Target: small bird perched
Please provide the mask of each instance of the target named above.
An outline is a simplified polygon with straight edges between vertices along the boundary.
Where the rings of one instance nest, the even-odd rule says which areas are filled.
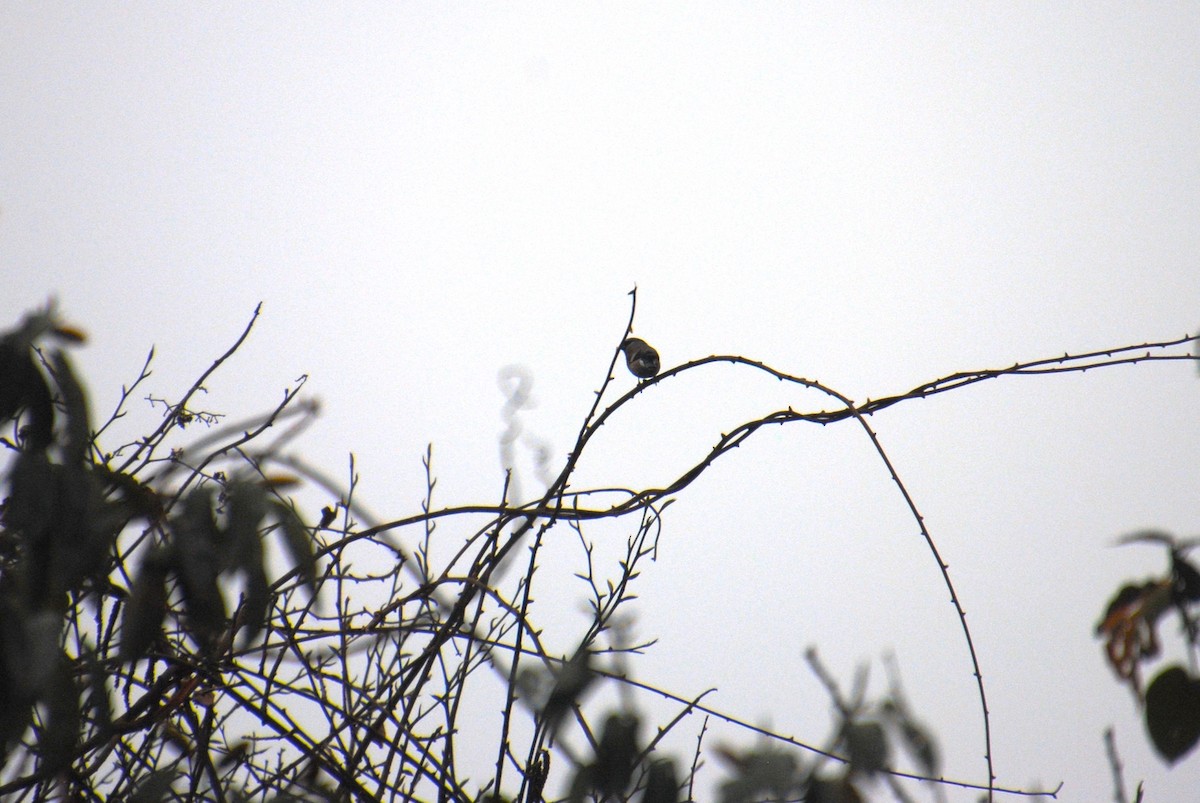
[[[637,338],[628,338],[622,343],[621,348],[625,354],[629,371],[640,379],[650,379],[657,375],[660,369],[660,359],[657,351],[642,340]]]

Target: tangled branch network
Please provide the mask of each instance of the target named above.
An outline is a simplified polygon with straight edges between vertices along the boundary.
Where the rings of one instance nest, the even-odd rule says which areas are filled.
[[[16,434],[0,441],[19,468],[6,476],[10,496],[38,501],[5,512],[0,549],[0,603],[20,612],[1,646],[28,642],[27,668],[2,690],[10,703],[0,721],[9,745],[0,768],[0,794],[5,800],[118,799],[513,800],[538,803],[551,777],[566,780],[570,799],[692,800],[710,718],[775,745],[774,752],[715,749],[735,775],[721,787],[725,800],[847,799],[862,775],[884,776],[897,800],[910,799],[901,781],[995,796],[1054,797],[1058,791],[997,786],[983,670],[955,583],[920,510],[870,420],[894,405],[1009,377],[1066,374],[1148,362],[1197,362],[1194,336],[947,375],[895,396],[857,402],[821,383],[736,355],[714,355],[667,368],[649,342],[633,336],[636,290],[628,321],[561,468],[554,475],[542,460],[545,492],[524,503],[510,471],[495,504],[438,506],[432,446],[423,455],[425,486],[418,514],[386,520],[360,501],[355,460],[343,482],[285,451],[317,415],[317,405],[300,397],[306,376],[286,387],[282,401],[263,415],[236,421],[198,406],[207,382],[245,343],[259,310],[233,345],[174,401],[147,396],[151,409],[165,411],[150,433],[104,448],[149,373],[153,352],[101,427],[90,427],[85,394],[61,352],[44,357],[34,343],[45,335],[79,341],[47,311],[0,340],[1,366],[19,380],[0,408]],[[766,426],[845,423],[860,429],[887,470],[936,563],[959,621],[981,709],[986,777],[976,782],[943,777],[929,736],[909,714],[896,680],[885,702],[868,712],[862,681],[845,695],[811,650],[808,663],[829,694],[840,721],[824,745],[795,738],[711,706],[710,690],[690,698],[633,677],[625,661],[654,645],[631,637],[628,612],[641,571],[656,555],[665,509],[709,468]],[[605,422],[665,381],[723,362],[825,395],[829,405],[817,410],[780,409],[734,427],[661,488],[575,490],[571,486],[582,457]],[[543,558],[553,528],[568,528],[580,551],[587,620],[564,653],[552,651],[534,595],[562,584]],[[666,737],[696,714],[703,717],[689,769],[668,756]],[[884,719],[901,732],[918,771],[904,772],[888,764],[881,746]],[[643,745],[639,736],[640,699],[653,698],[677,712]],[[623,545],[594,543],[584,526],[604,519],[630,531]],[[618,707],[598,713],[583,698],[606,682],[617,694]],[[50,510],[72,510],[71,541],[51,538]],[[305,524],[301,512],[312,500],[284,495],[307,479],[300,493],[319,494],[319,523]],[[616,394],[614,372],[622,359],[639,382]],[[26,580],[35,571],[62,584],[53,595]],[[97,559],[84,565],[76,557],[81,537]],[[49,599],[63,627],[49,626],[42,605]],[[288,559],[268,561],[264,545],[275,543]],[[521,434],[510,420],[507,446]],[[486,699],[487,717],[471,708]],[[23,665],[6,652],[4,666]]]

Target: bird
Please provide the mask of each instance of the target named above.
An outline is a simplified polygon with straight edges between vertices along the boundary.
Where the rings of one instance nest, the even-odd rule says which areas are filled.
[[[659,353],[644,341],[638,338],[628,338],[622,343],[621,348],[625,354],[628,368],[632,374],[642,380],[650,379],[657,375],[661,367]]]

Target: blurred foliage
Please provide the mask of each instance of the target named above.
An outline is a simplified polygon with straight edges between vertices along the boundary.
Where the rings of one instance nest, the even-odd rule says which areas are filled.
[[[1195,670],[1200,654],[1200,628],[1195,611],[1200,598],[1200,573],[1185,553],[1197,543],[1180,541],[1170,534],[1159,530],[1145,530],[1132,533],[1119,540],[1123,544],[1145,543],[1162,546],[1168,551],[1169,567],[1163,576],[1123,585],[1112,597],[1096,630],[1097,635],[1104,638],[1107,661],[1121,680],[1127,682],[1144,710],[1146,726],[1155,750],[1168,764],[1173,764],[1191,752],[1200,740],[1200,681]],[[1190,659],[1190,669],[1174,663],[1160,670],[1143,692],[1141,677],[1142,667],[1158,658],[1162,650],[1158,634],[1159,621],[1172,613],[1177,618]]]
[[[276,494],[273,479],[245,474],[231,479],[190,474],[195,484],[186,493],[171,484],[171,471],[145,483],[139,476],[153,461],[129,461],[119,467],[94,444],[87,394],[62,346],[85,342],[81,331],[61,322],[52,304],[25,317],[17,327],[0,338],[0,425],[11,428],[11,437],[0,437],[9,457],[0,520],[0,736],[5,764],[17,753],[22,765],[32,762],[34,777],[53,778],[95,744],[117,736],[132,723],[114,721],[109,677],[117,664],[165,657],[174,650],[163,639],[168,617],[178,621],[174,636],[188,635],[197,650],[172,656],[192,663],[191,670],[216,667],[221,652],[229,649],[233,628],[221,586],[232,575],[240,576],[243,591],[236,621],[248,643],[258,637],[269,619],[272,596],[262,536],[273,528],[283,534],[287,551],[311,594],[317,567],[311,533],[288,502]],[[138,787],[131,799],[162,800],[175,772],[152,772]],[[181,408],[172,411],[180,428],[195,418]],[[136,549],[122,548],[121,537],[137,531]],[[80,628],[80,618],[92,610],[95,626]],[[140,570],[132,573],[130,552],[141,553]],[[145,449],[168,431],[164,428],[140,444]],[[142,723],[146,728],[164,723],[153,718]],[[119,582],[131,576],[128,591]]]

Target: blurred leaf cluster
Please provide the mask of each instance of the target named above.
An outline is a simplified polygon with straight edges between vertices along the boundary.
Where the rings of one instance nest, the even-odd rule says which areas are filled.
[[[316,565],[311,532],[266,478],[191,475],[192,489],[180,498],[166,470],[148,484],[136,476],[154,461],[128,461],[122,466],[95,446],[88,396],[64,348],[86,340],[79,330],[60,321],[54,304],[28,315],[0,339],[0,424],[7,432],[0,441],[7,454],[0,519],[0,743],[4,759],[15,750],[42,777],[54,777],[91,744],[113,737],[132,724],[114,720],[110,680],[117,666],[153,654],[167,658],[174,650],[161,644],[168,615],[176,613],[181,630],[198,648],[193,669],[211,663],[220,649],[228,649],[233,627],[219,579],[240,574],[243,591],[235,620],[249,641],[257,637],[269,619],[272,596],[263,546],[264,533],[277,528],[308,589],[313,590]],[[180,428],[194,418],[181,407],[173,418]],[[133,576],[131,555],[141,554],[141,570]],[[81,617],[91,611],[92,622],[81,626]]]
[[[1119,540],[1123,544],[1145,543],[1160,545],[1168,551],[1169,567],[1162,576],[1123,585],[1112,597],[1095,632],[1104,639],[1107,660],[1120,679],[1127,682],[1143,708],[1147,731],[1158,754],[1169,763],[1174,763],[1192,751],[1200,740],[1200,678],[1195,669],[1200,652],[1200,625],[1195,616],[1200,597],[1200,572],[1185,554],[1196,543],[1180,541],[1170,534],[1158,529],[1133,532]],[[1141,667],[1157,659],[1162,651],[1158,630],[1161,620],[1172,614],[1177,619],[1190,659],[1189,668],[1173,663],[1160,670],[1143,691]]]
[[[147,495],[137,486],[92,463],[90,431],[86,395],[61,345],[82,342],[83,334],[59,321],[53,306],[26,316],[16,328],[0,337],[0,425],[11,429],[11,437],[0,438],[0,442],[10,453],[0,525],[0,736],[6,753],[31,723],[36,705],[43,711],[38,748],[45,766],[56,769],[70,759],[80,726],[80,691],[61,643],[64,617],[73,596],[110,593],[108,579],[116,537],[130,520],[147,513]],[[47,353],[39,350],[42,343],[52,344]]]
[[[940,756],[931,731],[914,716],[900,685],[898,671],[889,656],[890,687],[888,693],[873,702],[866,698],[868,671],[862,666],[856,674],[852,691],[847,698],[820,660],[814,647],[805,652],[810,668],[825,687],[838,717],[838,726],[830,744],[809,761],[802,761],[797,754],[767,742],[742,750],[721,746],[716,751],[731,772],[720,788],[721,803],[750,803],[761,800],[802,800],[808,803],[858,803],[869,798],[864,788],[883,777],[899,800],[907,797],[895,783],[893,757],[902,751],[923,777],[936,778],[940,775]]]

